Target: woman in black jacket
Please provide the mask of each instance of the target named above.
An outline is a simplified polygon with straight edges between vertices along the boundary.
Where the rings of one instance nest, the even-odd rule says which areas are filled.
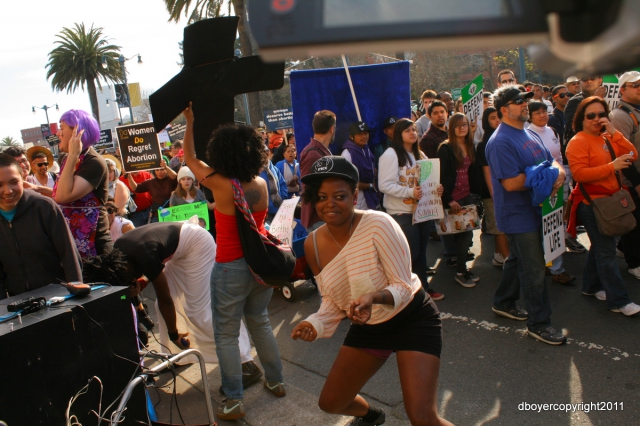
[[[442,199],[443,205],[450,208],[452,213],[459,213],[463,206],[473,204],[471,193],[479,193],[481,180],[481,170],[476,161],[473,140],[473,132],[470,128],[469,122],[465,115],[460,113],[454,113],[449,121],[449,138],[439,146],[437,154],[440,160],[441,182],[444,188]],[[456,271],[456,281],[463,286],[469,288],[474,287],[479,279],[466,266],[467,254],[472,242],[473,232],[468,231],[442,237],[453,239],[451,246],[455,245],[457,256]]]

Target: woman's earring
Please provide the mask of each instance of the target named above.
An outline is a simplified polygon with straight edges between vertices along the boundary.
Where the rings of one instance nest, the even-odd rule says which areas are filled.
[[[354,200],[353,204],[356,205],[357,204],[357,200]]]

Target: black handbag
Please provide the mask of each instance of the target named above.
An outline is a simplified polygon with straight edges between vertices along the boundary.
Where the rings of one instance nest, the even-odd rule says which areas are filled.
[[[237,180],[232,179],[237,226],[245,260],[247,261],[250,270],[257,282],[263,285],[278,288],[290,283],[290,278],[296,265],[296,258],[291,247],[268,232],[264,235],[260,234],[245,198],[241,185]]]
[[[636,220],[632,213],[636,207],[630,194],[624,187],[623,189],[618,170],[615,173],[620,189],[610,196],[600,198],[592,199],[587,192],[582,184],[579,184],[580,190],[585,198],[593,208],[594,213],[599,232],[604,235],[609,236],[621,236],[633,230],[637,225]],[[616,159],[612,146],[608,140],[604,138],[609,150],[612,160]]]

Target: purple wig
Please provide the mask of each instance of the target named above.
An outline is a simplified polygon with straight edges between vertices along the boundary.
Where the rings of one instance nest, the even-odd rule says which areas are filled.
[[[82,140],[83,150],[85,150],[97,143],[100,137],[100,126],[93,116],[82,110],[73,110],[73,109],[66,112],[61,116],[59,122],[63,121],[72,128],[78,125],[78,132],[84,130],[81,140]]]

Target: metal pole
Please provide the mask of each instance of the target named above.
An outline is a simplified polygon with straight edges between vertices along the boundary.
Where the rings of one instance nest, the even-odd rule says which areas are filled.
[[[521,84],[525,82],[526,80],[526,72],[524,54],[524,49],[521,47],[518,48],[519,56],[520,80]]]
[[[202,379],[202,384],[204,389],[206,406],[210,424],[208,425],[213,426],[216,424],[212,406],[211,397],[205,362],[204,358],[201,352],[195,349],[187,349],[173,356],[168,360],[154,367],[149,371],[156,373],[162,370],[171,364],[189,355],[195,355],[198,359],[200,367]],[[133,390],[138,384],[147,382],[148,374],[142,373],[131,381],[124,390],[123,394],[117,409],[111,417],[111,426],[117,426],[120,422],[123,413],[126,408],[126,403],[130,398]],[[159,355],[172,356],[169,354],[157,354]]]
[[[353,100],[357,115],[358,121],[362,121],[362,120],[357,100],[349,70],[347,60],[345,55],[342,55],[342,59],[343,63],[346,73]]]
[[[125,63],[125,59],[123,55],[120,55],[119,60],[122,69],[123,77],[125,88],[125,92],[129,108],[131,122],[132,124],[134,123],[134,119],[132,110],[130,97],[127,80]]]
[[[243,100],[245,112],[246,120],[246,124],[250,126],[251,126],[251,122],[248,103],[248,98],[246,93],[244,94],[243,95]]]

